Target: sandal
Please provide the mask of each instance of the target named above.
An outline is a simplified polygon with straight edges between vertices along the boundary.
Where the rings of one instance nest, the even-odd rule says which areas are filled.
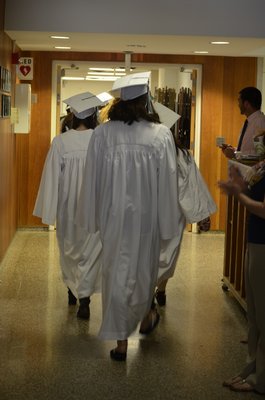
[[[254,391],[254,387],[243,379],[241,382],[235,383],[230,386],[230,389],[237,392],[252,392]]]
[[[156,327],[158,325],[160,318],[160,316],[157,310],[152,310],[151,313],[151,320],[149,325],[147,329],[144,330],[140,327],[139,333],[146,335],[150,334]]]
[[[110,352],[110,355],[111,359],[115,360],[116,361],[126,361],[127,353],[128,352],[122,352],[122,353],[117,351],[116,349],[112,349]]]
[[[230,386],[235,384],[240,383],[244,380],[243,379],[241,376],[237,375],[238,376],[235,376],[223,382],[223,386],[227,387],[231,387]]]
[[[156,290],[155,295],[156,300],[159,306],[161,307],[166,305],[166,296],[165,291],[162,291]]]

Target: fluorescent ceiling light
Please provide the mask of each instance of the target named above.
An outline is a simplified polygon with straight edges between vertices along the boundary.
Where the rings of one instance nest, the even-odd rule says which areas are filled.
[[[197,54],[207,54],[210,52],[206,51],[195,51],[192,53]]]
[[[124,72],[117,72],[116,71],[115,76],[124,76],[127,74]]]
[[[115,72],[124,72],[125,70],[125,68],[115,68]],[[132,71],[136,68],[134,67],[135,68],[130,68],[130,71]]]
[[[66,76],[62,77],[62,80],[85,80],[85,78],[83,77],[64,77]]]
[[[56,49],[71,49],[71,47],[67,46],[55,46]]]
[[[210,44],[217,45],[227,45],[231,43],[228,41],[211,41]]]
[[[97,81],[114,81],[118,79],[118,77],[112,76],[98,76],[94,75],[96,76],[86,76],[86,80]]]
[[[97,75],[109,76],[113,76],[114,74],[114,72],[103,72],[97,71],[96,74]],[[87,72],[87,74],[91,75],[95,75],[95,72],[91,71],[93,72]]]
[[[61,40],[69,39],[69,37],[67,36],[50,36],[51,38],[56,39],[63,39]]]
[[[88,69],[91,71],[112,71],[113,73],[114,69],[112,68],[102,68],[98,67],[100,68],[95,67],[95,68],[92,67]]]

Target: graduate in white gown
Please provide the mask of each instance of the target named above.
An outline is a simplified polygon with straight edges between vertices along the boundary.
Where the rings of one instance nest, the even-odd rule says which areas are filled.
[[[89,235],[83,228],[75,224],[77,204],[83,177],[88,146],[94,129],[98,124],[97,120],[98,106],[104,104],[98,97],[87,91],[63,101],[70,106],[73,113],[73,128],[54,138],[46,158],[38,193],[33,214],[41,218],[43,223],[50,225],[56,224],[56,232],[60,254],[60,262],[63,280],[68,288],[68,304],[75,304],[79,298],[79,308],[77,314],[79,318],[88,319],[90,315],[89,303],[91,295],[101,289],[101,272],[102,246],[98,232]]]
[[[157,280],[161,239],[169,239],[178,234],[180,213],[176,205],[177,191],[177,172],[176,151],[171,131],[159,122],[159,116],[152,111],[148,85],[150,72],[130,75],[115,81],[112,93],[120,99],[114,102],[109,112],[109,121],[95,129],[88,151],[86,167],[79,203],[79,219],[90,233],[99,230],[103,246],[102,291],[103,318],[99,334],[100,338],[106,340],[117,340],[117,347],[111,351],[110,355],[113,360],[125,361],[127,352],[127,340],[141,320],[140,332],[144,334],[150,333],[160,320],[156,309],[150,309]]]
[[[193,157],[187,149],[182,148],[176,143],[178,170],[178,197],[176,200],[176,205],[181,211],[182,215],[180,225],[181,228],[176,236],[170,240],[161,242],[160,264],[158,278],[158,286],[155,295],[157,301],[160,306],[166,305],[166,295],[165,291],[167,282],[174,274],[175,269],[180,250],[183,234],[186,224],[191,223],[200,223],[201,230],[207,231],[210,227],[210,221],[209,216],[217,211],[215,203],[201,174],[197,166]]]

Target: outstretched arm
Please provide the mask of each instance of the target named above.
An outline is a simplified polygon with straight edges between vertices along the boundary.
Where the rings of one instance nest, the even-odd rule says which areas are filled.
[[[263,202],[255,201],[253,200],[245,194],[243,193],[241,193],[238,195],[238,199],[242,205],[243,205],[253,214],[257,215],[258,217],[263,218],[265,219],[265,195]]]
[[[247,185],[239,171],[236,167],[231,167],[229,174],[229,180],[224,182],[224,181],[217,182],[219,186],[223,192],[229,195],[234,195],[242,205],[244,205],[247,209],[249,211],[253,214],[265,219],[265,194],[263,202],[252,200],[245,192],[247,188]]]

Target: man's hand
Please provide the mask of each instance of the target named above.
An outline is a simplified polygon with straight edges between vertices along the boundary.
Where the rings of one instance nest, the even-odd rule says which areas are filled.
[[[232,146],[228,144],[223,144],[219,147],[221,148],[223,153],[227,158],[231,159],[235,157],[235,148]]]

